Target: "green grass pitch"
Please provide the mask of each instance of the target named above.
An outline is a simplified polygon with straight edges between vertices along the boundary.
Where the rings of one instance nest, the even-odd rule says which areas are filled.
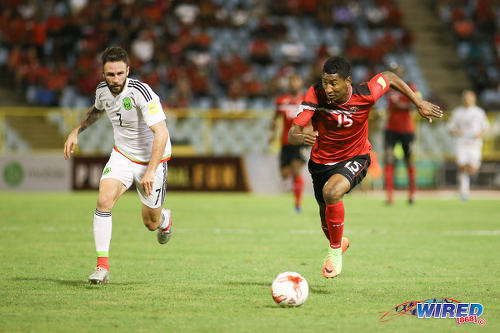
[[[125,193],[113,210],[113,235],[110,252],[111,282],[106,286],[89,286],[86,279],[95,266],[92,220],[97,192],[54,194],[0,193],[0,332],[108,332],[119,331],[142,332],[156,331],[161,332],[413,332],[500,331],[500,206],[498,200],[474,200],[464,203],[457,200],[439,200],[422,194],[413,207],[400,200],[391,207],[383,206],[383,198],[357,193],[347,195],[344,200],[346,211],[345,233],[352,245],[344,256],[343,272],[337,279],[323,280],[321,271],[328,244],[321,230],[315,202],[311,196],[305,197],[302,215],[293,214],[291,196],[263,196],[240,194],[167,193],[165,205],[173,210],[174,234],[169,244],[164,247],[156,243],[156,234],[146,230],[140,218],[139,199],[134,192]],[[387,322],[378,321],[383,313],[404,302],[446,296],[462,302],[478,302],[483,304],[486,327],[470,324],[457,327],[453,319],[421,319],[404,315]],[[299,308],[279,308],[270,297],[270,283],[278,273],[288,270],[300,272],[308,281],[311,289],[307,302]]]

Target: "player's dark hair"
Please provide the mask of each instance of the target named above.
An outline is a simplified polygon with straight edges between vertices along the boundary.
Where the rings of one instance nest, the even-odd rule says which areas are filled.
[[[108,62],[117,62],[121,61],[125,62],[128,67],[129,63],[129,58],[127,53],[123,48],[116,46],[112,46],[114,47],[110,47],[106,48],[101,57],[102,65],[103,65]]]
[[[330,74],[338,74],[341,78],[345,80],[347,77],[351,76],[351,65],[349,61],[342,57],[334,56],[328,59],[325,63],[323,67],[323,73]]]

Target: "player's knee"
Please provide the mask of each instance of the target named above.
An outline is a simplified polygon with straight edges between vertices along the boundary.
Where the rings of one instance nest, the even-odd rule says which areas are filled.
[[[323,197],[327,205],[328,204],[334,204],[340,201],[341,201],[342,197],[343,197],[344,193],[343,189],[339,186],[328,186],[328,184],[327,183],[323,189]]]
[[[101,211],[111,211],[113,204],[114,201],[112,196],[108,194],[99,194],[99,196],[97,202],[97,209]]]

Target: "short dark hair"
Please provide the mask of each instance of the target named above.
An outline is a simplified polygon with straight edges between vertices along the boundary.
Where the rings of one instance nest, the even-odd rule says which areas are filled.
[[[105,63],[110,62],[116,62],[121,61],[125,62],[128,67],[129,63],[129,58],[127,53],[122,47],[115,46],[106,48],[101,57],[103,67]]]
[[[334,56],[328,59],[325,63],[323,67],[323,73],[330,74],[337,74],[345,80],[347,77],[351,76],[351,65],[349,61],[342,57]]]

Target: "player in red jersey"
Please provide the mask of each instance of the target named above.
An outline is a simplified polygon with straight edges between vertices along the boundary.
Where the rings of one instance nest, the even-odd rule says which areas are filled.
[[[300,213],[301,207],[301,201],[304,185],[304,180],[301,173],[307,157],[304,153],[305,146],[301,145],[291,145],[288,140],[288,132],[297,113],[297,109],[303,99],[304,95],[302,91],[303,82],[299,75],[294,74],[289,77],[289,93],[279,96],[276,100],[276,111],[271,126],[271,133],[269,141],[273,142],[275,137],[277,125],[281,118],[283,122],[283,129],[281,137],[280,166],[281,175],[283,179],[287,179],[292,176],[293,185],[293,189],[295,200],[295,211]]]
[[[370,161],[369,154],[371,147],[368,137],[368,118],[372,105],[390,88],[394,88],[406,96],[415,104],[420,115],[432,122],[432,117],[438,118],[442,117],[442,112],[438,106],[424,100],[412,91],[410,87],[393,72],[386,71],[361,84],[351,84],[351,64],[343,57],[330,57],[324,65],[321,80],[309,88],[289,132],[289,140],[292,145],[313,145],[308,167],[312,177],[315,196],[318,203],[323,230],[330,243],[328,252],[323,269],[323,276],[327,278],[336,277],[342,271],[342,250],[347,247],[348,240],[342,238],[345,212],[342,198],[365,177]],[[307,131],[304,127],[312,120],[313,131]]]
[[[414,125],[410,110],[412,106],[410,99],[391,88],[387,94],[389,116],[387,121],[384,140],[385,160],[385,185],[387,193],[387,204],[392,204],[393,200],[393,192],[394,164],[395,160],[394,153],[394,148],[397,142],[401,142],[404,154],[404,160],[408,170],[409,186],[409,197],[408,201],[411,205],[414,201],[414,196],[416,189],[415,172],[415,168],[412,161],[412,154],[414,138]],[[393,64],[390,70],[400,77],[404,79],[404,69],[401,65]],[[418,95],[420,95],[412,84],[408,84],[411,89]]]

